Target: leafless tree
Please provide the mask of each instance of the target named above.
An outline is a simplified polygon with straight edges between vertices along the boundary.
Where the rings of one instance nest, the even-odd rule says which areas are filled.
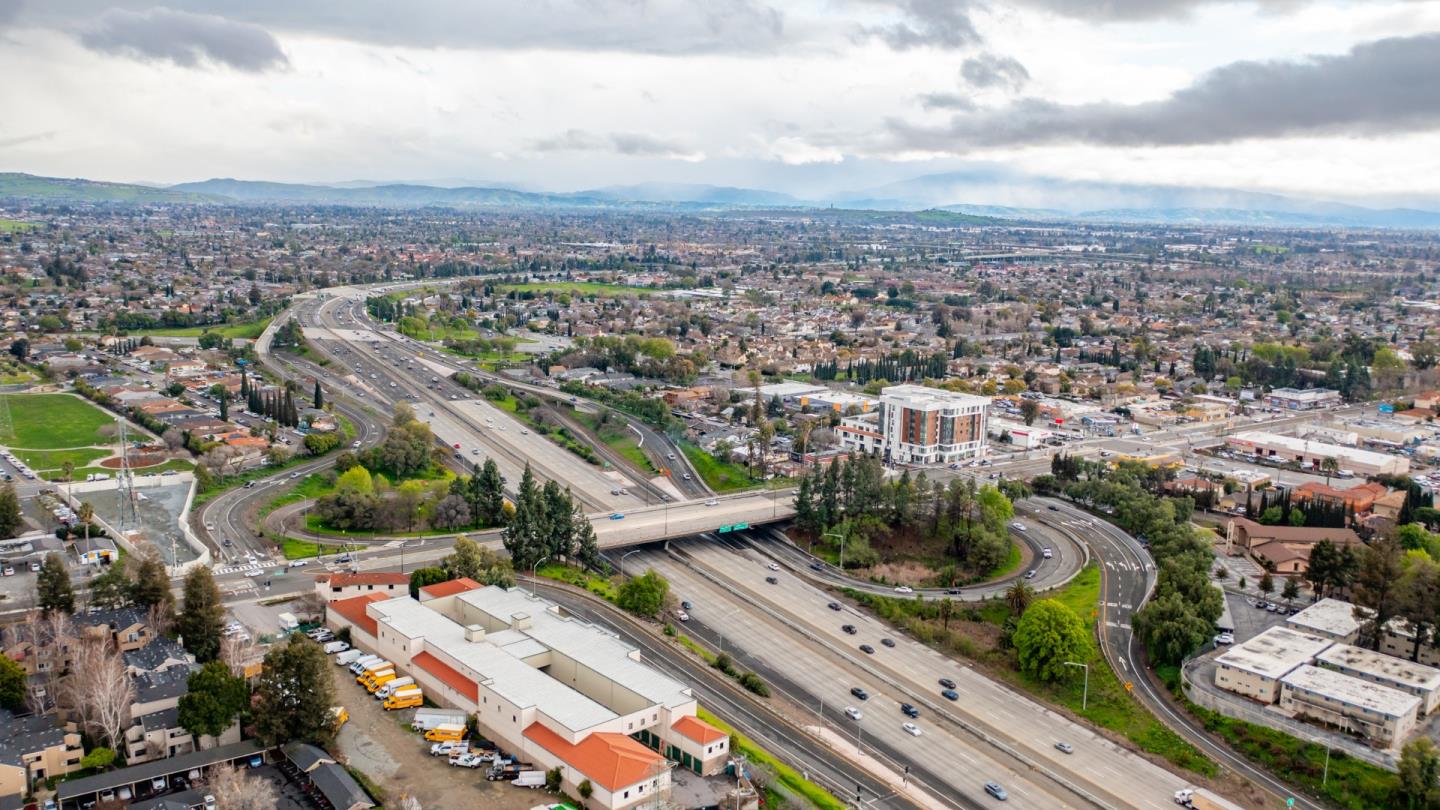
[[[35,675],[27,680],[27,704],[34,712],[43,714],[53,708],[57,699],[58,684],[67,667],[67,650],[73,644],[75,633],[71,617],[60,610],[48,613],[38,610],[26,611],[21,621],[11,627],[11,634],[15,641],[29,644],[35,664]]]
[[[184,444],[184,439],[183,432],[177,428],[172,427],[164,432],[161,437],[167,449],[171,451],[176,451],[182,448]]]
[[[215,797],[218,810],[277,810],[278,796],[272,783],[262,778],[248,778],[244,772],[227,763],[212,767],[205,780],[208,793]]]
[[[109,637],[86,637],[73,642],[70,672],[61,682],[59,702],[79,720],[92,737],[117,750],[122,746],[124,730],[130,724],[130,708],[135,699],[135,691],[121,653]]]
[[[200,462],[212,475],[219,476],[233,475],[239,473],[244,463],[244,456],[241,450],[235,447],[227,445],[217,445],[204,453],[201,457]]]
[[[402,795],[399,804],[401,810],[422,810],[422,806],[418,798],[408,793]]]
[[[226,636],[221,639],[219,656],[229,669],[233,675],[242,676],[247,665],[259,659],[260,655],[260,648],[248,635],[244,638],[233,636]]]

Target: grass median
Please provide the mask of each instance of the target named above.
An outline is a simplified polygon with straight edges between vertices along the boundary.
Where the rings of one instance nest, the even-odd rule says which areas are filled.
[[[770,772],[785,790],[821,810],[845,810],[848,805],[816,783],[804,778],[800,773],[757,744],[735,731],[733,727],[702,707],[697,710],[701,720],[731,735],[731,750],[742,755],[752,764]]]

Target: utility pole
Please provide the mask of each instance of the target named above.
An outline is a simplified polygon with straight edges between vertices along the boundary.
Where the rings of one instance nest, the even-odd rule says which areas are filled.
[[[843,534],[835,532],[826,532],[821,536],[828,537],[836,537],[840,539],[839,569],[843,575],[844,547],[845,538]]]
[[[1085,711],[1088,705],[1088,679],[1089,665],[1084,663],[1070,662],[1068,661],[1063,663],[1067,666],[1084,668],[1084,684],[1082,694],[1082,712]]]

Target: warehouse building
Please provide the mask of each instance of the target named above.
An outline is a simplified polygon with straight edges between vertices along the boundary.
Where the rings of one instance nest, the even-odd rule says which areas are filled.
[[[1419,715],[1428,715],[1440,700],[1440,670],[1404,659],[1347,644],[1336,644],[1316,657],[1315,664],[1353,677],[1411,694],[1420,699]]]
[[[1362,680],[1339,672],[1306,664],[1283,676],[1280,709],[1297,718],[1319,723],[1363,736],[1375,746],[1389,748],[1398,745],[1414,729],[1421,699],[1413,694]]]
[[[1215,682],[1217,687],[1269,704],[1279,701],[1281,679],[1298,667],[1308,664],[1314,657],[1334,643],[1331,639],[1316,636],[1278,625],[1234,647],[1216,658]]]
[[[430,702],[473,713],[483,733],[503,748],[542,769],[561,768],[563,789],[573,794],[588,780],[593,791],[589,805],[617,810],[654,802],[668,795],[673,762],[707,776],[721,770],[728,759],[728,735],[696,718],[697,701],[688,687],[642,662],[638,651],[604,630],[564,614],[557,606],[518,589],[481,586],[469,580],[457,580],[421,588],[420,600],[368,594],[330,604],[327,621],[333,629],[349,628],[354,646],[390,659],[398,671],[414,678]]]
[[[1247,431],[1227,437],[1226,443],[1232,450],[1275,461],[1291,462],[1318,471],[1326,458],[1335,458],[1340,468],[1361,475],[1403,475],[1409,472],[1409,461],[1406,457],[1313,441],[1307,439],[1260,431]]]

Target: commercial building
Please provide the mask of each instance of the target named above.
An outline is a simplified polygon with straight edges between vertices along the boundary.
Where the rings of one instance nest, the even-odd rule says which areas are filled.
[[[837,431],[843,447],[859,450],[866,446],[875,447],[874,437],[865,434],[879,434],[879,453],[890,463],[924,465],[954,463],[983,455],[986,447],[986,432],[990,399],[915,385],[895,385],[883,389],[873,422],[857,417],[842,423],[851,431]]]
[[[1232,648],[1216,658],[1215,682],[1218,687],[1269,704],[1276,703],[1280,697],[1281,679],[1298,667],[1308,664],[1314,657],[1334,643],[1331,639],[1311,635],[1278,625]]]
[[[717,773],[728,759],[728,735],[696,718],[697,701],[688,687],[640,661],[640,653],[605,630],[564,614],[558,607],[521,590],[481,586],[469,580],[457,580],[421,588],[420,599],[367,594],[330,604],[327,621],[333,629],[349,628],[353,645],[391,660],[398,671],[415,679],[430,702],[473,713],[484,736],[541,769],[560,768],[564,790],[573,794],[584,781],[591,785],[590,805],[618,810],[653,801],[668,794],[672,762],[705,775]]]
[[[1231,449],[1269,460],[1289,462],[1318,471],[1326,458],[1335,458],[1340,468],[1361,475],[1405,475],[1410,468],[1407,457],[1364,450],[1261,431],[1247,431],[1227,437],[1226,443]]]
[[[1352,603],[1332,598],[1325,598],[1287,618],[1286,625],[1299,632],[1330,639],[1345,645],[1353,644],[1357,639],[1361,626],[1361,620],[1355,617],[1355,607]]]
[[[1412,694],[1363,680],[1332,670],[1306,664],[1295,669],[1282,678],[1280,709],[1296,717],[1362,735],[1375,745],[1388,748],[1398,745],[1414,728],[1422,699]]]
[[[1420,699],[1419,714],[1423,716],[1433,711],[1440,699],[1440,670],[1404,659],[1347,644],[1337,644],[1316,656],[1315,664],[1366,681],[1411,694]]]
[[[1344,403],[1339,391],[1325,388],[1300,389],[1290,388],[1276,388],[1268,394],[1266,400],[1270,407],[1288,410],[1316,410],[1337,407]]]
[[[390,597],[408,594],[409,576],[399,572],[338,572],[319,574],[315,576],[315,593],[326,602],[334,602],[367,594],[377,593]]]
[[[1310,554],[1316,544],[1325,539],[1338,546],[1359,546],[1361,542],[1357,534],[1349,528],[1304,527],[1267,525],[1236,516],[1226,522],[1226,542],[1233,548],[1236,544],[1258,560],[1267,561],[1275,573],[1291,577],[1307,574]]]

